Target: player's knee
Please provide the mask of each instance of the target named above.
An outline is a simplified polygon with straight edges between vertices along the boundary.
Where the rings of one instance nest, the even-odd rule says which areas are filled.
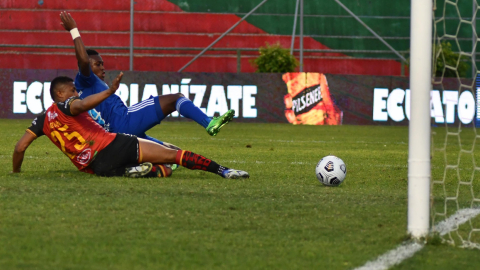
[[[176,110],[176,105],[179,99],[184,98],[186,97],[181,93],[173,93],[175,94],[163,95],[158,97],[160,106],[165,115],[167,115],[171,113]]]

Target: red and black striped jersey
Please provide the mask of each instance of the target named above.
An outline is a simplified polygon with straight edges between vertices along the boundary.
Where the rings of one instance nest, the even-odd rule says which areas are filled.
[[[47,111],[33,120],[32,125],[26,130],[37,137],[47,135],[52,142],[70,159],[79,170],[90,173],[94,173],[88,166],[93,160],[96,154],[112,142],[115,138],[116,134],[107,132],[85,112],[79,114],[75,116],[72,115],[70,109],[71,104],[80,99],[77,97],[72,97],[63,102],[55,103],[47,109]]]

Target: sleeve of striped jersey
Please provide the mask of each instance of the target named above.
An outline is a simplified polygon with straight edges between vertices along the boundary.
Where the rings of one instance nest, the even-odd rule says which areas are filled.
[[[30,127],[27,128],[27,132],[28,132],[36,136],[37,137],[44,135],[43,128],[46,115],[47,114],[43,113],[35,118],[32,122]]]
[[[62,111],[65,115],[72,116],[74,115],[71,112],[70,107],[73,102],[81,99],[78,97],[72,96],[64,102],[58,102],[57,105],[60,111]]]

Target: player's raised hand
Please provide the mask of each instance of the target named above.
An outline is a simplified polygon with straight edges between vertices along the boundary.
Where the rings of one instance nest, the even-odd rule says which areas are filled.
[[[65,11],[64,11],[60,13],[61,24],[65,29],[65,30],[69,31],[75,28],[77,28],[76,22],[75,21],[70,14]]]
[[[121,80],[123,76],[123,72],[119,72],[121,73],[113,80],[112,84],[108,90],[111,91],[112,94],[116,92],[118,90]]]

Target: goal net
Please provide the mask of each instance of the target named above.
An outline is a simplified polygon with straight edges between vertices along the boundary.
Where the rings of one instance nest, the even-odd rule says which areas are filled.
[[[454,225],[452,231],[441,231],[438,225],[462,209],[472,209],[478,211],[480,207],[480,131],[479,127],[480,111],[478,107],[480,81],[477,78],[480,65],[476,55],[480,50],[480,41],[477,34],[476,16],[480,16],[478,0],[433,0],[433,53],[431,105],[432,126],[431,133],[431,224],[434,232],[438,233],[443,241],[456,246],[480,249],[480,215]]]

